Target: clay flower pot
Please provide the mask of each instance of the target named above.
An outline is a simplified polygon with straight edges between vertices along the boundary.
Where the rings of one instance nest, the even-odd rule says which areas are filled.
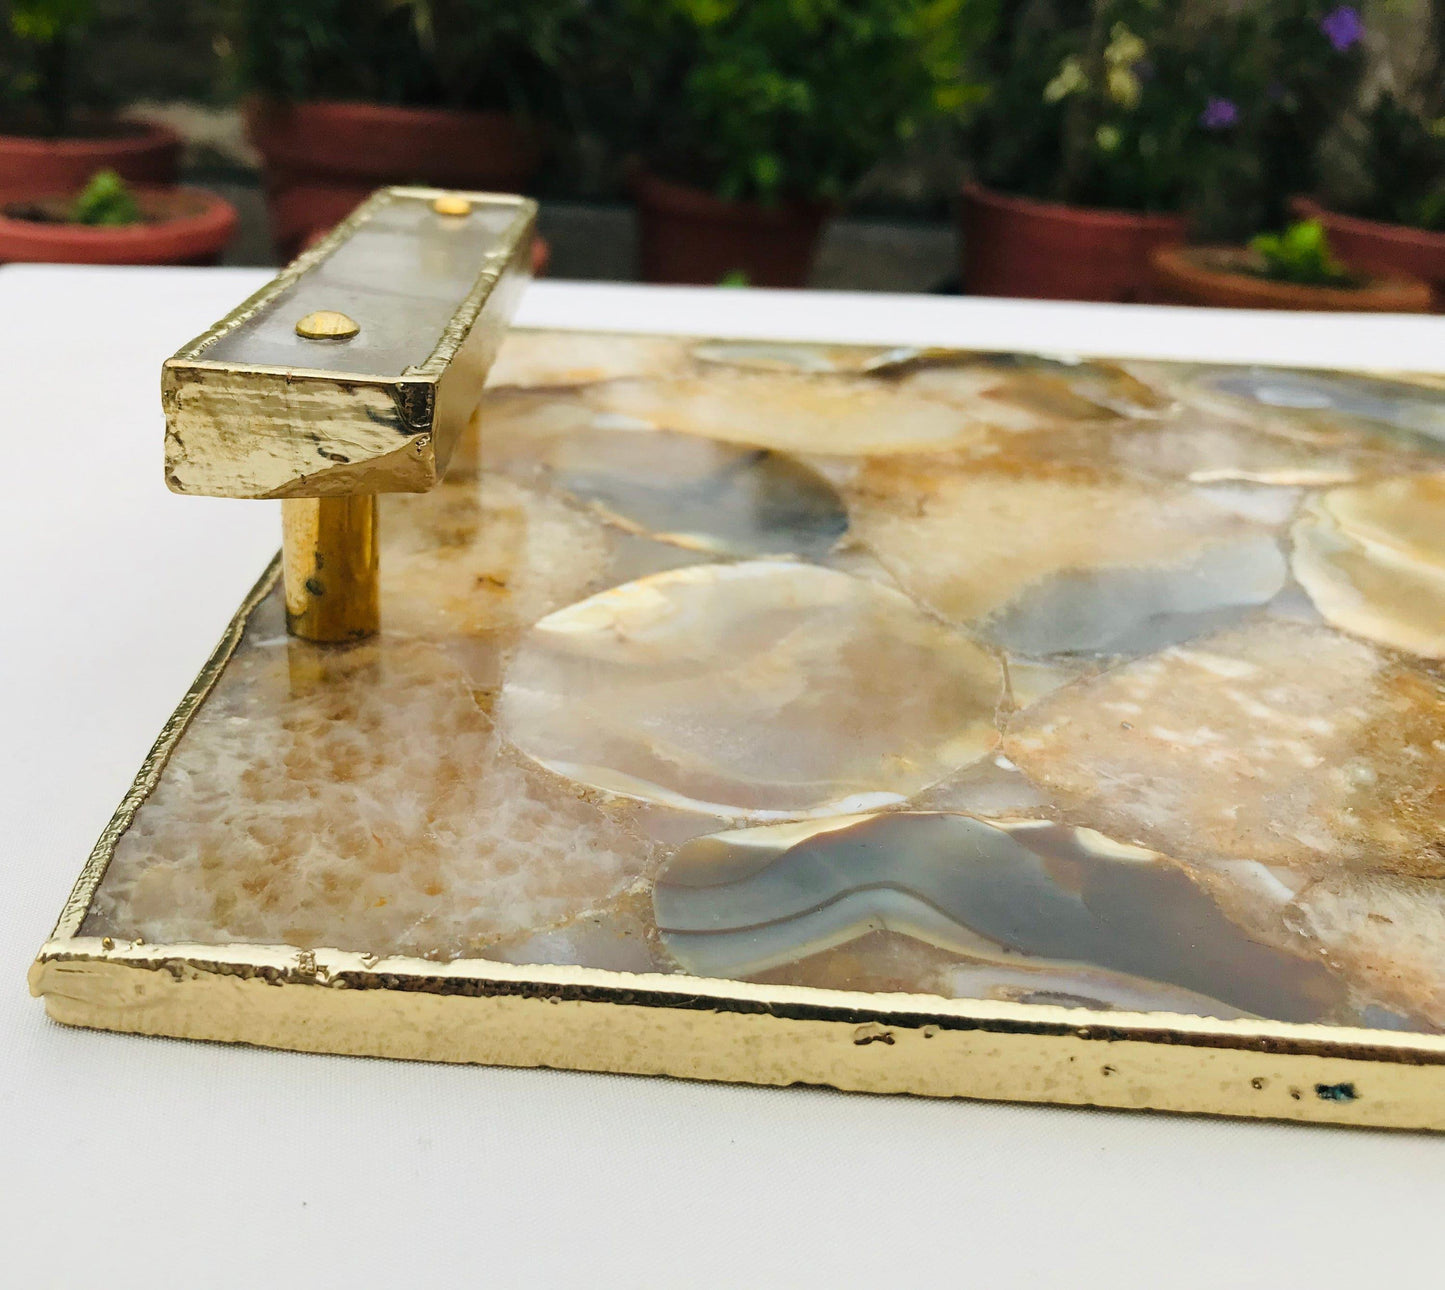
[[[198,189],[176,187],[132,189],[145,219],[143,223],[118,227],[82,225],[63,221],[72,196],[35,196],[0,206],[0,262],[179,265],[214,263],[236,230],[238,214],[230,204],[214,194]],[[19,217],[21,209],[51,215],[51,220]]]
[[[750,202],[727,202],[699,188],[677,184],[640,170],[630,178],[638,210],[641,277],[645,282],[715,285],[732,274],[742,273],[750,286],[801,287],[806,284],[830,206],[819,202],[789,202],[772,207]]]
[[[999,193],[972,182],[963,188],[961,212],[964,290],[970,294],[1029,298],[1124,302],[1150,299],[1153,279],[1148,256],[1157,246],[1182,243],[1187,233],[1187,217],[1174,214],[1151,214],[1080,207]]]
[[[1328,210],[1310,198],[1295,198],[1290,205],[1299,218],[1319,220],[1324,227],[1330,243],[1341,260],[1363,271],[1386,276],[1405,276],[1421,279],[1431,284],[1435,311],[1445,312],[1445,233],[1341,214]]]
[[[389,184],[407,183],[508,192],[523,190],[535,172],[541,157],[536,137],[522,122],[507,113],[400,107],[368,103],[315,101],[287,104],[255,99],[246,106],[248,136],[261,153],[273,236],[284,256],[294,255],[312,236],[335,225],[376,188]]]
[[[132,183],[163,185],[175,183],[182,141],[178,133],[165,126],[142,122],[119,121],[89,137],[58,138],[0,135],[0,200],[41,192],[80,191],[97,171],[110,168]]]
[[[1246,249],[1227,247],[1160,247],[1153,252],[1152,261],[1160,298],[1171,303],[1239,308],[1317,311],[1428,313],[1431,299],[1429,286],[1420,280],[1404,278],[1367,278],[1358,286],[1315,286],[1278,281],[1257,275],[1258,257]]]

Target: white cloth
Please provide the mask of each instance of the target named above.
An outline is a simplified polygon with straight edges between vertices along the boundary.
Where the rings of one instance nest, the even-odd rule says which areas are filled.
[[[0,1284],[16,1287],[459,1287],[821,1286],[1324,1287],[1439,1282],[1445,1140],[1430,1137],[1121,1113],[693,1084],[667,1080],[329,1058],[64,1030],[23,992],[24,975],[98,834],[234,607],[279,543],[274,505],[173,497],[163,488],[160,360],[238,302],[266,276],[253,270],[10,268],[0,271],[0,358],[4,379],[0,711],[4,733],[0,801]],[[525,299],[527,323],[1042,349],[1445,370],[1445,319],[1349,318],[853,295],[658,289],[543,283]]]

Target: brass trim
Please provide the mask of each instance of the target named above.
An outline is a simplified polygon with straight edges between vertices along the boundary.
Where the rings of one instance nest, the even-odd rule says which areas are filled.
[[[476,401],[530,269],[529,255],[537,208],[533,200],[509,195],[394,186],[377,191],[322,239],[222,319],[163,362],[161,385],[166,418],[166,484],[177,493],[250,498],[332,497],[361,493],[426,491],[438,482]],[[388,204],[401,201],[432,201],[446,195],[516,210],[425,359],[399,373],[359,373],[307,367],[212,360],[205,355],[220,340],[272,305]],[[238,436],[233,428],[268,422],[279,405],[286,408],[286,421],[266,435]]]
[[[374,634],[380,626],[379,591],[378,498],[375,493],[335,498],[296,498],[282,501],[283,552],[282,557],[287,627],[291,634],[317,643],[350,643]]]

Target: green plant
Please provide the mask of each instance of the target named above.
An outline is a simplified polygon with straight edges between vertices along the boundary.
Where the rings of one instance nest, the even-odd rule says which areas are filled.
[[[277,99],[333,98],[412,106],[538,111],[549,107],[558,89],[554,70],[566,41],[576,39],[586,0],[528,0],[524,5],[504,0],[242,0],[240,12],[239,71],[247,86]]]
[[[1262,276],[1275,280],[1304,285],[1327,286],[1353,286],[1357,280],[1334,256],[1323,226],[1317,219],[1292,223],[1280,233],[1265,233],[1254,237],[1248,244],[1262,262]]]
[[[1155,0],[1020,0],[1006,9],[998,40],[989,47],[988,102],[971,133],[972,150],[984,182],[1009,191],[1073,204],[1146,211],[1190,210],[1207,236],[1234,238],[1281,217],[1288,193],[1307,187],[1319,141],[1346,105],[1364,62],[1357,42],[1332,39],[1331,15],[1340,7],[1317,0],[1258,0],[1248,5],[1222,6]]]
[[[1365,217],[1437,231],[1445,231],[1445,114],[1431,118],[1387,91],[1381,94],[1363,116],[1359,131],[1358,160],[1364,179],[1359,197],[1347,205]]]
[[[119,227],[141,222],[142,216],[134,196],[122,177],[113,169],[103,169],[94,174],[72,204],[69,215],[73,222],[95,226]]]
[[[987,28],[993,0],[622,0],[618,13],[627,50],[618,60],[636,114],[627,129],[649,167],[668,178],[708,190],[725,199],[773,202],[789,199],[838,200],[846,196],[865,172],[933,116],[961,113],[979,95],[966,75],[965,58]]]
[[[65,134],[71,126],[73,115],[72,78],[75,43],[91,22],[94,14],[92,0],[10,0],[7,30],[10,57],[4,97],[7,114],[16,117],[31,116],[45,133]]]

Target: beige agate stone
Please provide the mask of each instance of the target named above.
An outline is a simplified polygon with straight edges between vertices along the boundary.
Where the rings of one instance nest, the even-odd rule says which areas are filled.
[[[1445,473],[1385,479],[1368,485],[1336,489],[1315,498],[1292,528],[1294,574],[1325,618],[1343,630],[1428,658],[1445,658]]]
[[[931,620],[894,589],[830,570],[787,560],[680,568],[606,591],[547,617],[526,635],[507,669],[497,712],[507,738],[537,762],[593,787],[661,804],[730,817],[777,818],[832,815],[900,801],[986,752],[995,741],[994,714],[1003,694],[1000,664],[979,645]]]
[[[598,586],[609,565],[610,549],[607,531],[596,519],[544,493],[523,486],[503,476],[488,474],[479,481],[446,481],[428,494],[392,494],[382,499],[380,576],[385,630],[436,639],[522,628]]]
[[[1074,817],[1119,837],[1140,842],[1186,862],[1216,867],[1244,860],[1320,873],[1338,867],[1420,877],[1445,877],[1445,687],[1434,677],[1395,662],[1372,647],[1324,628],[1275,619],[1258,619],[1230,631],[1128,663],[1045,696],[1008,723],[1003,748],[1009,759]]]
[[[955,456],[869,459],[850,496],[853,531],[907,591],[952,622],[977,624],[1000,644],[1026,654],[1065,652],[1138,652],[1183,638],[1248,606],[1266,603],[1284,586],[1287,569],[1270,531],[1193,491],[1105,471],[1039,463],[968,461]]]
[[[848,455],[922,452],[982,439],[988,427],[948,403],[911,394],[884,380],[844,375],[800,375],[719,367],[703,376],[617,381],[589,387],[580,394],[596,412],[624,417],[653,426],[730,442],[753,444],[784,452]],[[994,421],[1034,425],[1035,418],[998,404]]]
[[[447,959],[471,953],[501,937],[563,923],[613,899],[652,864],[652,845],[562,781],[508,753],[474,702],[465,678],[433,646],[384,636],[341,651],[251,633],[173,754],[158,785],[117,847],[87,922],[86,934],[174,942],[283,944]]]
[[[488,377],[488,387],[548,387],[580,385],[625,377],[655,375],[685,366],[688,342],[676,337],[515,329],[508,333]]]

